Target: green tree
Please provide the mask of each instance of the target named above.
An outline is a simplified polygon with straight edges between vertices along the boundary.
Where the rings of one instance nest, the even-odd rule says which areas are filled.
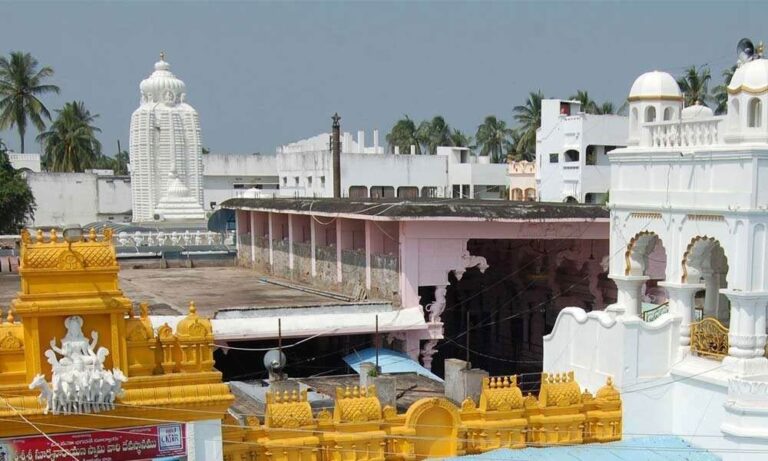
[[[417,137],[422,145],[422,149],[431,155],[435,155],[438,146],[452,146],[451,129],[443,117],[438,115],[432,118],[432,120],[421,122],[417,130]]]
[[[600,115],[612,115],[617,113],[616,109],[613,103],[609,101],[603,103],[600,105],[596,105],[594,113]]]
[[[470,152],[473,151],[476,146],[473,144],[474,140],[473,136],[468,135],[460,130],[454,128],[451,132],[451,145],[457,147],[464,147],[469,148]]]
[[[101,155],[101,145],[95,134],[102,131],[93,124],[99,114],[91,114],[82,101],[74,101],[65,104],[63,108],[56,111],[58,115],[48,131],[41,133],[37,138],[44,148],[44,164],[50,171],[63,172],[80,172],[85,169],[95,167]]]
[[[705,65],[698,68],[694,65],[685,70],[682,76],[676,80],[684,96],[685,105],[688,106],[700,102],[706,105],[711,99],[708,87],[711,77],[709,68]]]
[[[0,139],[0,234],[17,234],[28,220],[33,219],[35,207],[35,200],[27,182],[20,172],[12,167],[8,158],[5,146]]]
[[[485,118],[483,123],[479,125],[475,136],[480,151],[480,155],[491,156],[492,162],[497,163],[505,162],[506,154],[511,149],[510,139],[513,130],[507,127],[506,122],[498,119],[494,115],[490,115]]]
[[[59,93],[59,87],[42,82],[53,75],[53,69],[47,66],[38,69],[38,61],[28,53],[12,52],[9,57],[0,56],[0,130],[16,127],[20,140],[20,151],[25,153],[25,136],[28,120],[41,132],[45,129],[44,117],[50,120],[50,113],[39,98],[42,94],[51,93]]]
[[[519,129],[512,129],[510,134],[510,138],[509,149],[507,153],[507,161],[519,161],[523,160],[528,161],[533,161],[535,158],[535,152],[523,152],[518,150],[518,146],[520,145],[520,140],[522,136],[522,131]]]
[[[581,110],[585,113],[593,114],[597,113],[597,103],[588,96],[588,91],[584,90],[577,90],[577,93],[569,98],[571,100],[578,101],[581,106]]]
[[[524,105],[514,106],[514,117],[520,126],[521,134],[516,149],[516,151],[526,155],[535,155],[536,145],[536,131],[541,125],[541,103],[544,98],[543,94],[540,90],[535,92],[530,93]]]
[[[421,148],[417,133],[417,127],[414,121],[405,114],[404,118],[397,121],[391,130],[386,136],[386,140],[388,144],[390,152],[394,153],[396,146],[402,155],[410,153],[410,145],[416,145],[416,154],[421,154]]]
[[[727,112],[728,95],[727,88],[738,66],[734,65],[729,68],[726,68],[722,73],[723,79],[723,83],[715,87],[713,94],[713,98],[716,106],[715,113],[717,115],[721,115]]]

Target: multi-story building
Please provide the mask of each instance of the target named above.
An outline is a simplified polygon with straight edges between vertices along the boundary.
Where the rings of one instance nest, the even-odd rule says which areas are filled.
[[[541,107],[541,127],[537,130],[536,155],[536,186],[539,201],[560,202],[601,203],[605,201],[610,184],[610,169],[607,154],[612,150],[627,144],[628,117],[616,115],[598,115],[585,113],[579,102],[575,101],[552,99],[543,99]]]

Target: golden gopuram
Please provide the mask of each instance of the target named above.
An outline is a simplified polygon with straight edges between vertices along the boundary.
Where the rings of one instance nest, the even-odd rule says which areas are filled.
[[[419,399],[403,413],[380,403],[375,386],[338,388],[333,410],[312,411],[306,391],[267,392],[265,415],[237,415],[229,410],[234,398],[213,362],[213,330],[210,320],[200,317],[193,302],[188,313],[173,326],[165,324],[153,329],[147,306],[140,303],[137,314],[118,286],[118,265],[110,229],[99,235],[94,231],[60,235],[55,231],[22,234],[20,267],[21,287],[0,327],[0,461],[18,461],[72,459],[82,461],[132,461],[157,459],[225,461],[404,461],[480,453],[500,448],[518,448],[615,441],[622,437],[622,401],[610,379],[594,396],[580,388],[573,374],[542,374],[539,396],[524,395],[515,376],[485,378],[478,401],[468,398],[458,406],[443,397]]]
[[[165,324],[156,332],[151,325],[146,305],[141,306],[139,315],[134,315],[131,301],[124,296],[118,284],[118,265],[110,229],[98,234],[93,230],[84,233],[78,229],[74,235],[37,231],[33,236],[26,230],[22,232],[19,272],[22,286],[0,325],[0,459],[4,461],[62,459],[90,460],[94,459],[131,460],[175,456],[182,460],[196,452],[196,459],[207,459],[202,454],[217,452],[205,435],[220,434],[215,441],[221,454],[220,422],[234,398],[219,372],[213,368],[213,335],[210,321],[197,315],[194,304],[190,304],[189,314],[173,328]]]

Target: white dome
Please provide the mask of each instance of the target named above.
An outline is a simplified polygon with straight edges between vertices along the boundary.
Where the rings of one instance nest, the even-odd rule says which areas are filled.
[[[186,88],[184,82],[176,77],[170,70],[170,64],[164,60],[164,55],[161,54],[160,60],[155,64],[153,73],[139,84],[143,103],[154,103],[163,102],[170,105],[174,105],[182,102],[186,92]]]
[[[654,99],[675,100],[681,100],[682,96],[679,86],[673,77],[665,72],[653,71],[642,74],[638,77],[633,84],[629,96],[629,101]]]
[[[697,102],[696,104],[689,106],[685,108],[681,111],[681,117],[683,120],[706,119],[714,116],[713,110],[708,107]]]
[[[739,67],[735,72],[728,87],[728,91],[731,95],[742,91],[754,94],[765,93],[768,89],[768,59],[761,58],[746,63]]]

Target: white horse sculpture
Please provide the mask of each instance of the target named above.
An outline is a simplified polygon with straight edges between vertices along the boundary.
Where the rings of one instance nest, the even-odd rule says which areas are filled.
[[[45,378],[44,374],[37,374],[29,385],[29,389],[40,388],[41,393],[38,399],[41,403],[45,405],[44,414],[48,414],[48,412],[52,410],[53,406],[53,393]]]

